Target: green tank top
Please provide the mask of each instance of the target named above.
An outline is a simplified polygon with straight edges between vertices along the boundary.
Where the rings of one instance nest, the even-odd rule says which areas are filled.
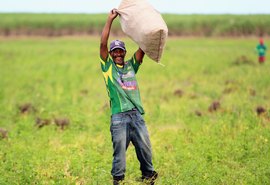
[[[122,68],[117,66],[113,61],[111,57],[108,57],[106,62],[100,58],[101,66],[108,94],[110,101],[111,113],[114,114],[123,112],[128,111],[136,107],[140,113],[144,115],[144,110],[142,104],[138,84],[136,78],[136,74],[139,68],[140,64],[136,59],[134,54],[132,58],[126,62]]]

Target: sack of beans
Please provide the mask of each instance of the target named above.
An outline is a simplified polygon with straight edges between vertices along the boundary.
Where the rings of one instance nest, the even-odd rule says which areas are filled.
[[[160,13],[156,10],[145,0],[122,0],[119,6],[117,11],[120,15],[120,21],[121,27],[124,33],[129,36],[132,40],[138,44],[140,48],[144,51],[147,56],[153,60],[159,63],[163,52],[168,34],[168,30],[167,26]]]

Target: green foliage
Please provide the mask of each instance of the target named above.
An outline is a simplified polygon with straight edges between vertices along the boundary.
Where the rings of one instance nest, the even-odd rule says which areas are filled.
[[[16,14],[1,13],[0,16],[1,21],[0,30],[0,35],[8,36],[9,35],[37,35],[56,36],[63,35],[86,34],[97,34],[101,33],[107,14],[22,14],[24,13]],[[163,17],[169,28],[169,35],[194,36],[237,36],[270,35],[270,15],[193,15],[163,14]],[[119,22],[115,21],[112,30],[113,34],[123,34]]]
[[[93,14],[95,15],[87,14],[0,14],[1,22],[0,31],[0,35],[36,35],[57,36],[62,35],[85,34],[99,34],[104,25],[104,21],[106,18],[106,14]],[[115,24],[112,29],[120,28],[120,24]]]
[[[270,21],[268,15],[174,15],[166,14],[163,16],[169,28],[170,34],[175,35],[186,35],[190,36],[194,35],[213,36],[237,36],[260,35],[269,35],[270,31],[269,29]]]
[[[164,185],[177,184],[269,184],[270,180],[270,144],[270,95],[269,61],[262,65],[257,62],[257,55],[253,52],[257,43],[257,39],[241,39],[169,38],[161,61],[165,67],[160,66],[146,57],[137,76],[146,113],[145,116],[152,144],[154,165],[160,176],[156,184]],[[107,95],[99,63],[99,38],[90,37],[60,38],[1,38],[0,47],[0,127],[8,131],[8,138],[0,138],[0,184],[111,184],[111,173],[112,147],[109,128],[110,115]],[[127,161],[126,184],[142,184],[136,180],[140,175],[139,166],[132,144],[127,151]],[[120,38],[125,40],[128,49],[127,58],[131,57],[137,47],[129,38]],[[71,123],[62,130],[54,122],[54,118],[67,118]],[[36,124],[37,118],[50,120],[49,124],[39,128]],[[259,105],[266,110],[260,115],[255,111]]]

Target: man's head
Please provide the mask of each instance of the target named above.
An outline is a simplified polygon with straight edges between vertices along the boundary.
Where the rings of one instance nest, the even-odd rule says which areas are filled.
[[[259,42],[261,43],[259,44],[264,44],[264,42],[262,38],[260,38]]]
[[[117,64],[123,65],[124,64],[124,60],[126,53],[125,43],[119,40],[115,40],[110,43],[110,54],[114,62]]]

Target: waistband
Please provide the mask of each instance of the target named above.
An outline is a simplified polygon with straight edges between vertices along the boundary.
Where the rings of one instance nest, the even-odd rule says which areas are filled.
[[[111,116],[119,114],[123,114],[134,113],[139,112],[137,108],[135,107],[130,110],[124,112],[120,112],[115,114],[112,114]]]

